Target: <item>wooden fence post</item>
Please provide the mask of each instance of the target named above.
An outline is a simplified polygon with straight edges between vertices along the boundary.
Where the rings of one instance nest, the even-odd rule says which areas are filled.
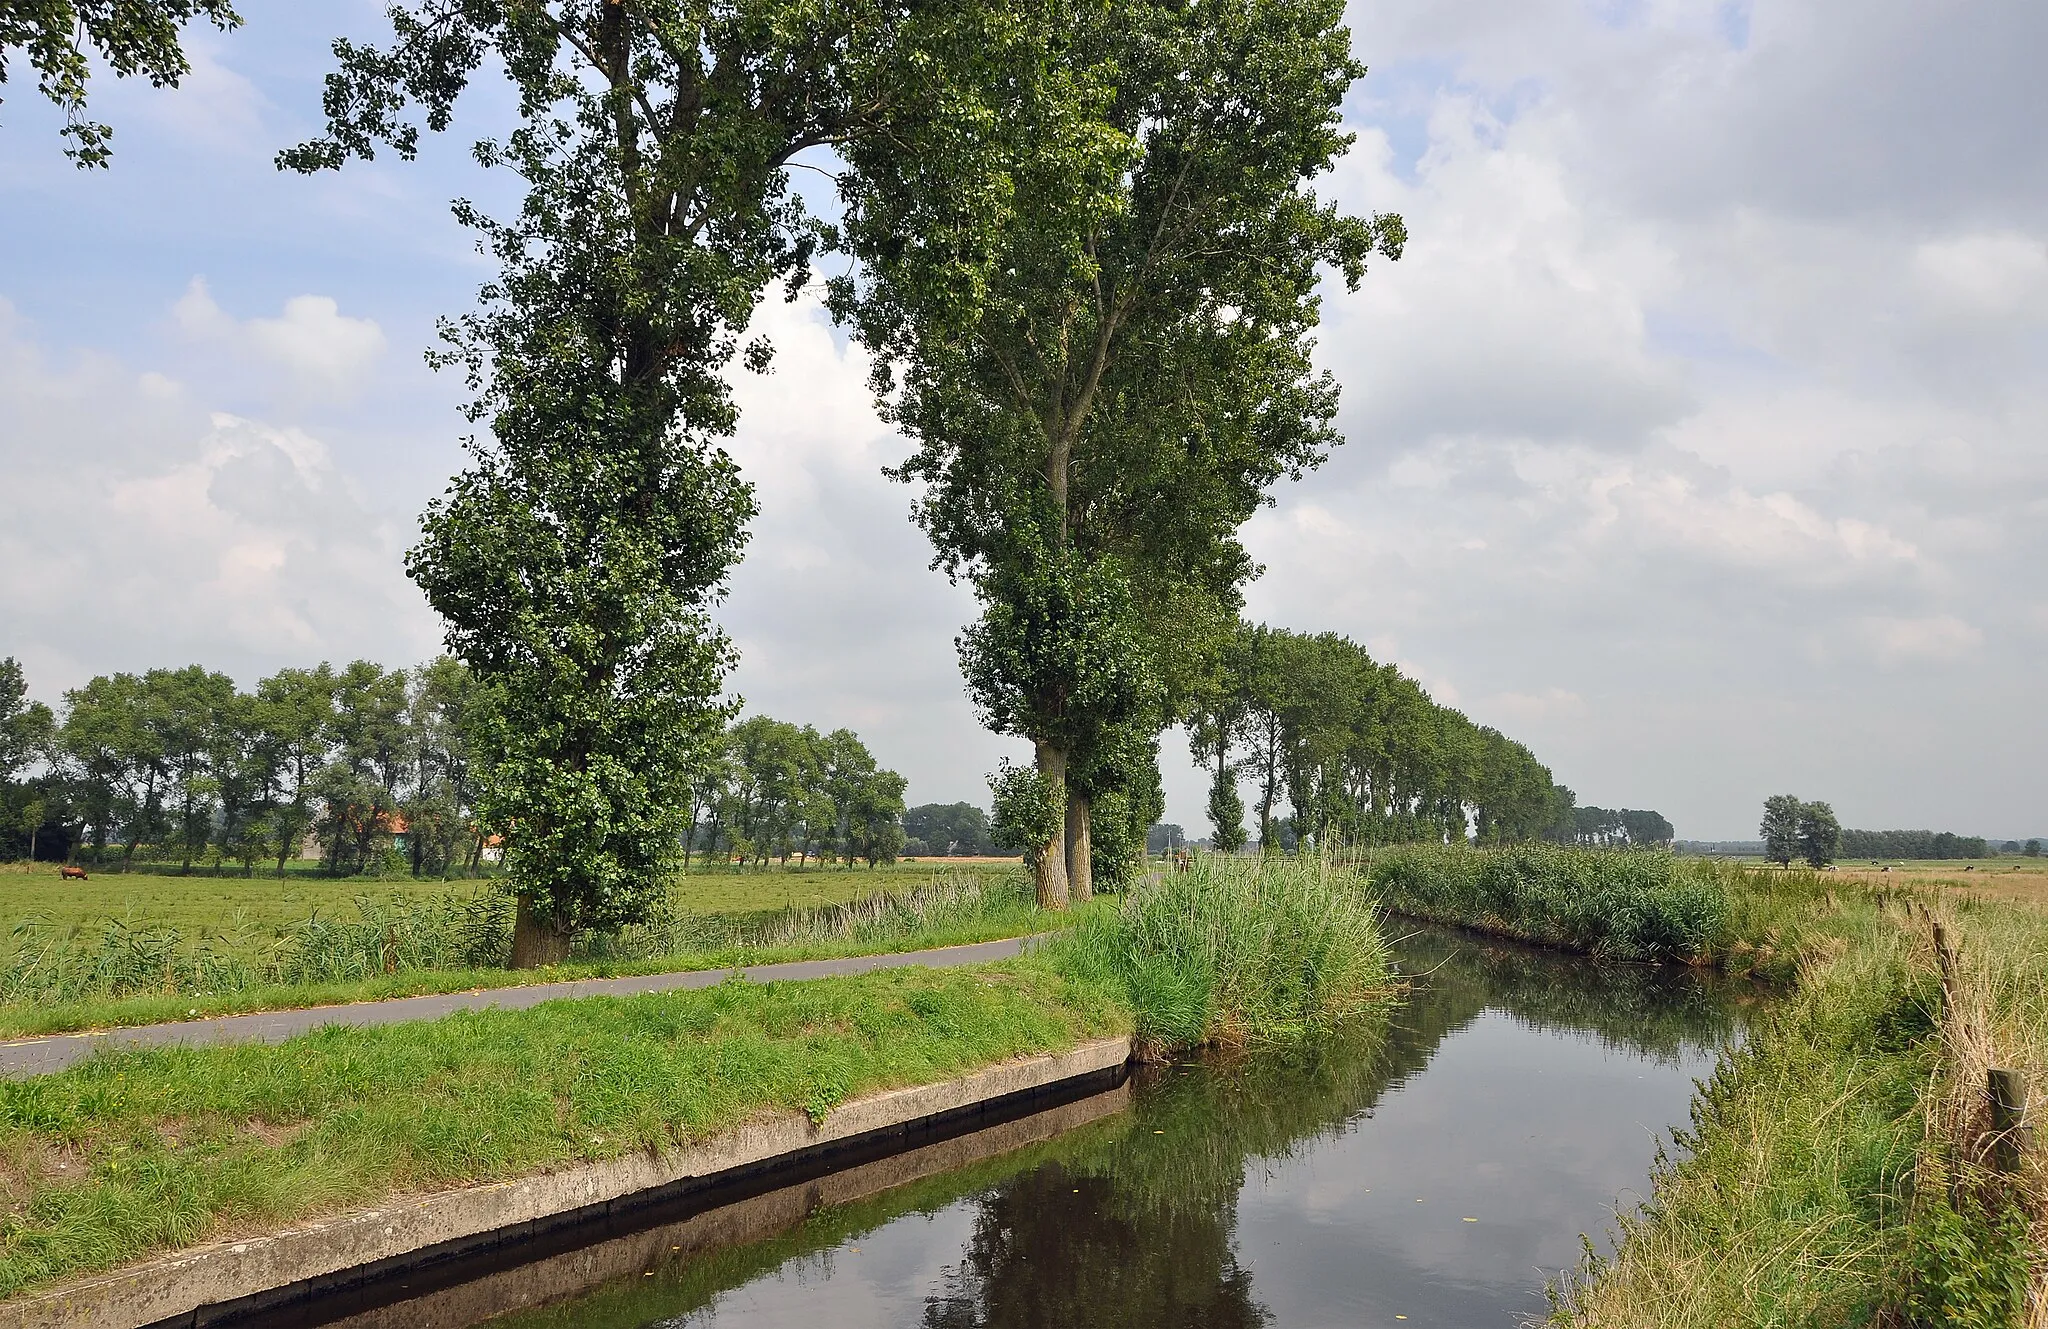
[[[1994,1168],[2002,1172],[2016,1172],[2020,1167],[2027,1093],[2026,1081],[2018,1070],[1993,1068],[1988,1071],[1988,1086],[1991,1105],[1992,1128],[1994,1133],[1992,1156]]]

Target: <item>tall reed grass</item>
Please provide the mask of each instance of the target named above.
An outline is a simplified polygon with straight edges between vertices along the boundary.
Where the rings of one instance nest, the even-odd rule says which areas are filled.
[[[1712,956],[1728,939],[1729,911],[1725,885],[1710,865],[1661,853],[1587,849],[1534,843],[1487,849],[1440,845],[1414,845],[1373,852],[1362,864],[1371,886],[1392,910],[1433,921],[1473,927],[1514,938],[1615,959],[1696,961]]]
[[[1304,857],[1257,859],[1198,855],[1189,871],[1164,873],[1081,915],[1071,929],[1046,945],[1050,961],[1078,979],[1106,985],[1134,1010],[1140,1043],[1155,1054],[1212,1043],[1289,1040],[1380,1002],[1391,990],[1390,957],[1372,902],[1348,875],[1326,860]]]

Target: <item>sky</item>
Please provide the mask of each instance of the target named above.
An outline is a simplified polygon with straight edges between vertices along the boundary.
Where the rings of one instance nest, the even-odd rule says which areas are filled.
[[[1246,528],[1264,575],[1248,589],[1248,616],[1280,627],[1346,633],[1472,717],[1524,741],[1585,804],[1659,809],[1687,839],[1752,838],[1766,794],[1829,800],[1851,827],[1924,827],[2006,838],[2048,834],[2048,706],[2048,99],[2033,60],[2048,44],[2048,8],[2022,0],[1408,0],[1350,5],[1349,25],[1368,74],[1345,106],[1357,142],[1322,191],[1358,213],[1401,213],[1412,243],[1351,293],[1330,282],[1318,357],[1342,383],[1344,447]],[[80,173],[61,156],[57,120],[17,69],[0,113],[0,635],[46,701],[100,673],[200,662],[249,683],[283,665],[365,658],[403,666],[439,651],[439,625],[400,566],[421,510],[462,464],[461,382],[424,366],[437,318],[463,313],[490,272],[447,206],[458,196],[505,213],[517,196],[468,160],[470,139],[505,124],[507,99],[486,87],[413,163],[385,159],[314,179],[277,173],[272,155],[314,133],[331,38],[377,36],[382,0],[243,0],[244,30],[194,37],[195,71],[177,91],[101,81],[93,111],[116,127],[112,170]],[[753,712],[859,732],[919,801],[986,800],[985,774],[1024,745],[982,731],[961,691],[952,643],[974,605],[938,573],[886,466],[909,450],[873,413],[861,356],[809,297],[759,316],[778,353],[772,374],[737,376],[737,456],[763,508],[719,616],[743,654],[731,684]],[[1203,832],[1203,778],[1174,734],[1163,747],[1169,821]]]

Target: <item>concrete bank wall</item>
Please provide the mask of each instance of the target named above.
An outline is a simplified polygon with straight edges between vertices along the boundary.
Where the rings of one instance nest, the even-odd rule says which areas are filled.
[[[322,1300],[321,1312],[340,1313],[325,1329],[465,1329],[503,1315],[564,1302],[616,1280],[689,1263],[707,1253],[763,1239],[796,1227],[820,1207],[848,1203],[1037,1143],[1128,1108],[1133,1094],[1128,1082],[1113,1088],[983,1129],[694,1213],[687,1218],[638,1228],[626,1235],[512,1263],[507,1252],[480,1272],[463,1268],[467,1261],[412,1276],[402,1299],[374,1295],[380,1288],[365,1289],[372,1304],[356,1309],[355,1298],[345,1291]]]
[[[1131,1056],[1130,1039],[1094,1042],[1066,1053],[1009,1062],[938,1084],[881,1093],[843,1104],[818,1124],[800,1114],[781,1115],[747,1124],[691,1147],[660,1156],[645,1154],[504,1182],[411,1198],[265,1236],[186,1250],[0,1306],[0,1329],[129,1329],[162,1324],[195,1325],[220,1322],[209,1308],[252,1313],[340,1290],[353,1283],[457,1258],[491,1245],[532,1238],[555,1228],[587,1223],[736,1175],[784,1166],[829,1166],[832,1155],[886,1146],[889,1136],[950,1119],[967,1131],[975,1114],[1121,1068]]]

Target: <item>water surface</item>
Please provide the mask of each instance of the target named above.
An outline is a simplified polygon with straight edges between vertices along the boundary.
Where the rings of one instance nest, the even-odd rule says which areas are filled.
[[[543,1326],[723,1326],[732,1329],[1030,1326],[1511,1326],[1545,1311],[1545,1282],[1578,1261],[1582,1232],[1602,1242],[1616,1211],[1639,1203],[1658,1144],[1686,1120],[1694,1084],[1739,1026],[1748,995],[1683,973],[1589,963],[1430,930],[1402,941],[1399,957],[1416,990],[1387,1025],[1358,1028],[1310,1053],[1238,1055],[1148,1071],[1117,1092],[957,1142],[549,1259],[358,1316],[359,1324]]]

